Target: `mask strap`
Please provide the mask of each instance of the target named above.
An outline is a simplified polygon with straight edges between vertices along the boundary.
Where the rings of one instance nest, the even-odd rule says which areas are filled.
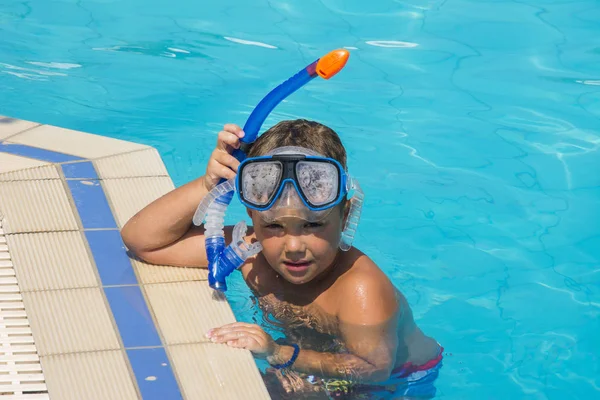
[[[359,222],[364,200],[364,194],[357,180],[349,176],[350,183],[347,198],[350,198],[350,209],[342,232],[339,246],[342,251],[347,251],[351,248]]]

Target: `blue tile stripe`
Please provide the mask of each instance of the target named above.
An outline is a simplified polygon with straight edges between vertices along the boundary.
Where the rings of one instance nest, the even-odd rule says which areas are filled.
[[[78,162],[66,164],[62,164],[61,166],[66,179],[99,179],[95,169],[92,162],[88,161],[83,162]]]
[[[24,145],[7,144],[0,141],[0,152],[37,159],[61,165],[62,170],[82,223],[84,232],[101,279],[101,284],[106,296],[143,399],[157,400],[183,398],[172,368],[140,287],[113,215],[97,174],[90,160],[83,158]]]
[[[161,341],[156,330],[155,326],[139,286],[122,286],[105,288],[105,292],[109,303],[114,312],[114,316],[121,333],[122,338],[125,348],[146,347],[156,347],[161,346]]]
[[[179,388],[172,372],[172,368],[167,357],[165,350],[161,347],[152,349],[130,349],[126,351],[137,379],[143,399],[159,400],[172,399],[182,399],[181,394],[175,397],[175,393],[179,392]]]
[[[82,222],[84,229],[117,229],[117,225],[99,180],[67,180],[67,184],[70,190],[76,207]]]
[[[83,158],[61,153],[19,144],[14,144],[0,143],[0,152],[3,152],[11,154],[40,160],[55,163],[59,163],[77,161],[83,160]]]
[[[92,253],[103,286],[136,285],[138,282],[118,230],[103,230],[91,231],[89,230],[84,232]]]

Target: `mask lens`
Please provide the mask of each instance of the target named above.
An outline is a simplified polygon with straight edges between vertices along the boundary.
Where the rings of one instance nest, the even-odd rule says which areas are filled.
[[[243,169],[241,179],[243,196],[246,201],[257,206],[265,206],[272,200],[274,196],[282,175],[282,165],[276,161],[271,162],[259,162],[247,164]]]
[[[303,161],[298,161],[296,168],[296,174],[300,188],[309,203],[317,207],[333,202],[337,198],[339,191],[339,171],[335,165],[327,162]]]

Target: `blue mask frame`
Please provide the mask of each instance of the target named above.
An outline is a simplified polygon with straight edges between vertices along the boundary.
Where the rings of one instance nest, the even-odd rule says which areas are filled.
[[[340,163],[336,160],[332,158],[297,154],[282,154],[278,155],[261,156],[245,159],[239,166],[235,182],[237,195],[241,203],[248,208],[260,211],[265,211],[270,209],[280,197],[287,182],[292,184],[305,206],[312,211],[322,211],[333,207],[340,203],[346,196],[348,192],[347,184],[348,180],[348,176]],[[331,164],[335,166],[338,173],[338,192],[334,200],[322,205],[313,204],[304,193],[301,186],[298,182],[296,170],[297,163],[302,161],[325,163]],[[247,199],[244,195],[242,181],[244,168],[250,164],[264,162],[272,162],[274,161],[281,163],[282,167],[282,173],[273,195],[269,199],[267,203],[263,205],[256,204]]]

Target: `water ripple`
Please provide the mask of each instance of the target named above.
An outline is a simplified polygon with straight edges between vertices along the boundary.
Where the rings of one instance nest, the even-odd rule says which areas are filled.
[[[355,243],[379,264],[408,298],[419,327],[442,343],[448,352],[438,384],[439,398],[573,398],[590,399],[599,397],[598,340],[600,309],[600,99],[598,2],[590,0],[559,1],[387,0],[307,0],[301,3],[274,0],[206,2],[159,2],[119,1],[58,2],[6,2],[0,11],[2,38],[0,45],[0,114],[142,142],[158,148],[177,186],[202,174],[217,132],[226,121],[242,125],[255,105],[275,86],[328,51],[342,46],[352,50],[349,65],[331,81],[316,80],[281,103],[265,122],[265,129],[283,119],[301,117],[321,121],[338,131],[347,148],[351,173],[360,180],[367,197]],[[236,317],[251,322],[263,321],[241,279],[233,278],[230,295]],[[246,217],[239,203],[228,209],[228,224]]]
[[[391,48],[413,48],[418,46],[418,44],[416,43],[406,42],[402,41],[384,40],[376,40],[374,41],[367,41],[364,43],[374,46],[378,47]]]
[[[224,36],[226,37],[223,38],[232,42],[247,45],[262,47],[272,49],[277,49],[277,47],[272,45],[256,41],[253,41],[236,38]]]

